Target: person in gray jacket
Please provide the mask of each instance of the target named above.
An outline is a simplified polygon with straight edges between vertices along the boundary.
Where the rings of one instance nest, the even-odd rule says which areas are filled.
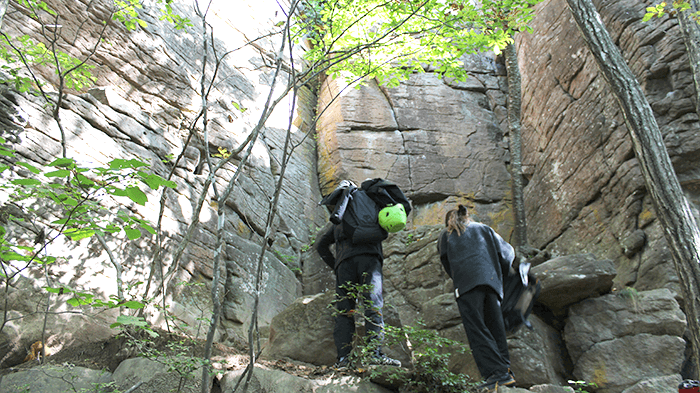
[[[486,379],[480,387],[490,391],[500,386],[512,386],[516,382],[510,370],[510,362],[505,329],[500,304],[503,298],[503,279],[510,269],[515,256],[513,247],[504,240],[491,227],[470,220],[465,206],[460,205],[455,209],[448,211],[445,217],[445,230],[440,234],[437,245],[442,265],[449,276],[453,279],[456,299],[471,350],[481,375]]]

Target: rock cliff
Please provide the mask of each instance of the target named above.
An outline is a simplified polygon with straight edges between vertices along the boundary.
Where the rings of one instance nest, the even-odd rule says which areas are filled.
[[[448,279],[439,264],[435,243],[445,211],[461,202],[470,206],[475,219],[492,226],[508,240],[513,229],[508,130],[505,120],[507,84],[501,59],[491,52],[465,57],[466,82],[440,79],[427,70],[390,89],[369,80],[359,88],[325,77],[285,96],[266,121],[246,163],[238,155],[213,176],[218,190],[224,190],[241,168],[232,193],[223,205],[214,204],[216,191],[205,190],[203,211],[194,216],[209,173],[208,163],[236,150],[258,126],[273,82],[284,85],[290,69],[304,64],[286,62],[281,79],[274,80],[274,63],[281,43],[275,34],[287,3],[262,0],[232,6],[215,2],[207,17],[218,51],[203,50],[202,26],[189,2],[175,2],[176,9],[196,23],[182,31],[160,20],[155,3],[138,12],[146,25],[132,32],[112,20],[89,62],[94,68],[95,86],[88,91],[69,91],[60,110],[68,155],[86,164],[103,165],[114,157],[147,160],[158,175],[172,177],[178,187],[165,192],[161,242],[145,233],[137,242],[127,242],[124,236],[108,236],[107,248],[118,252],[132,296],[139,297],[150,272],[168,284],[148,294],[156,299],[146,311],[153,324],[166,327],[166,316],[191,334],[203,337],[202,320],[210,317],[209,288],[218,284],[223,291],[223,316],[215,341],[225,344],[244,342],[251,324],[258,323],[265,356],[294,358],[308,363],[329,364],[335,357],[326,307],[335,277],[313,251],[314,237],[327,222],[328,212],[316,204],[343,179],[385,178],[399,185],[414,205],[407,230],[391,236],[385,245],[385,292],[388,324],[411,325],[421,321],[442,335],[466,342]],[[685,321],[677,276],[637,164],[623,118],[574,23],[564,0],[545,0],[537,6],[532,33],[515,37],[523,82],[523,154],[526,171],[525,201],[531,245],[541,250],[533,270],[542,281],[543,293],[532,318],[534,330],[523,329],[508,340],[519,388],[546,384],[564,385],[573,378],[597,383],[602,393],[637,392],[648,386],[671,392],[683,373]],[[700,204],[700,136],[690,69],[676,21],[672,17],[641,23],[646,3],[629,0],[596,0],[604,21],[637,75],[656,114],[679,179],[696,210]],[[47,269],[35,265],[5,287],[7,322],[0,334],[3,367],[21,363],[27,346],[41,337],[43,317],[32,312],[46,307],[45,280],[106,298],[117,293],[113,267],[97,238],[55,243],[50,247],[64,258]],[[22,159],[39,167],[61,155],[61,135],[42,98],[3,85],[0,106],[2,135]],[[66,295],[57,295],[48,305],[53,308],[45,343],[53,352],[82,341],[112,336],[113,314],[70,316]],[[75,43],[62,48],[77,57],[90,55],[108,12],[107,2],[47,0],[59,14],[63,31],[75,34]],[[28,19],[28,10],[11,1],[1,30],[9,35],[39,37],[40,26]],[[267,216],[284,159],[289,159],[273,228],[275,236],[267,237]],[[220,280],[213,284],[218,214],[225,213],[225,242]],[[146,220],[158,222],[160,193],[151,193],[147,204],[128,207]],[[258,321],[252,319],[258,256],[266,246]],[[454,356],[451,369],[479,377],[470,356]],[[180,260],[173,264],[173,255],[193,220],[199,221]],[[215,82],[207,98],[207,128],[200,117],[202,80]],[[204,54],[222,59],[218,69],[203,67]],[[301,391],[331,391],[332,386],[315,387],[295,379]],[[38,75],[55,84],[56,76],[50,69],[38,68]],[[655,356],[659,364],[640,364],[640,356]],[[286,157],[286,137],[296,149]],[[163,257],[161,266],[152,259],[157,249]],[[221,379],[230,386],[234,374]],[[168,314],[155,305],[167,304]]]

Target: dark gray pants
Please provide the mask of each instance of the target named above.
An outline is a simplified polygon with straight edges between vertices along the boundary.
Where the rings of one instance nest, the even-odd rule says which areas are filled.
[[[494,290],[487,286],[479,286],[464,294],[461,294],[457,301],[459,309],[472,353],[482,377],[485,379],[495,373],[503,373],[508,371],[510,364],[506,334],[498,296]]]
[[[351,284],[371,286],[368,291],[364,291],[360,299],[364,302],[366,335],[368,340],[380,340],[372,343],[377,346],[377,354],[381,352],[380,345],[384,323],[381,311],[383,306],[383,288],[382,261],[378,256],[370,255],[358,255],[342,262],[336,270],[336,295],[338,300],[336,306],[338,313],[335,319],[334,337],[339,359],[348,356],[352,349],[352,341],[355,330],[355,321],[352,313],[356,306],[356,299],[343,285]]]

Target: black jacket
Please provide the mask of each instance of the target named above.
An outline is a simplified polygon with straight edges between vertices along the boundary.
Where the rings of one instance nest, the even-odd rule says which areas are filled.
[[[359,255],[373,255],[379,258],[380,262],[383,261],[383,252],[381,242],[373,243],[353,244],[351,240],[346,237],[341,225],[331,225],[331,227],[321,234],[316,240],[316,248],[319,254],[326,264],[335,271],[342,262],[352,257]],[[335,257],[330,249],[331,244],[335,244]]]
[[[457,297],[480,285],[486,285],[492,287],[496,292],[501,300],[503,299],[503,276],[508,273],[515,256],[513,247],[500,237],[493,229],[486,225],[474,222],[470,222],[466,227],[464,232],[460,235],[455,231],[449,233],[445,230],[440,235],[437,246],[444,269],[453,280]]]

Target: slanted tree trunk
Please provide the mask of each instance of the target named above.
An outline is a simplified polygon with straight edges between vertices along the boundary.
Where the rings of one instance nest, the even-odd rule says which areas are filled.
[[[6,12],[9,1],[10,0],[0,0],[0,28],[2,28],[3,19]]]
[[[514,219],[515,223],[513,244],[515,243],[518,253],[518,257],[527,256],[529,247],[527,237],[527,231],[525,209],[523,192],[524,184],[523,180],[522,163],[521,110],[521,75],[519,69],[517,55],[514,43],[510,43],[504,50],[508,81],[507,119],[509,124],[511,167],[513,202]]]
[[[697,368],[700,363],[700,324],[698,318],[700,314],[700,232],[673,168],[662,138],[658,125],[648,102],[638,82],[610,37],[594,5],[591,0],[567,0],[573,15],[601,71],[616,97],[623,112],[633,143],[634,151],[642,170],[647,190],[652,198],[654,206],[673,256],[675,267],[680,280],[685,302],[684,307],[688,322],[692,343],[692,357]]]
[[[687,49],[687,53],[695,86],[696,112],[700,115],[700,24],[690,16],[700,10],[700,0],[687,0],[690,5],[690,9],[679,13],[678,17],[684,41]]]

